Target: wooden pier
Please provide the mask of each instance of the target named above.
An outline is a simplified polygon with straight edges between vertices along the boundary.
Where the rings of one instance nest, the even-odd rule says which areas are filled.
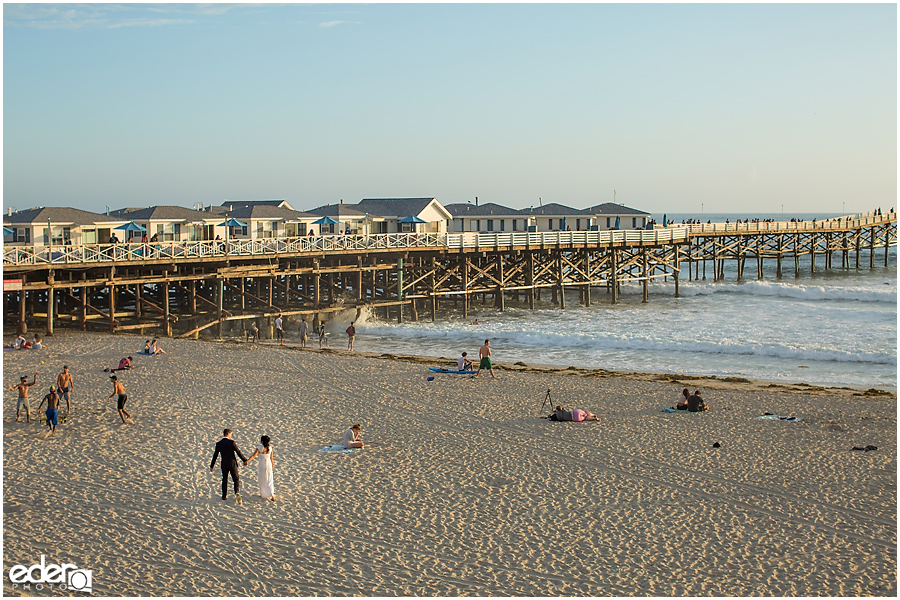
[[[532,307],[546,296],[561,308],[566,308],[566,292],[577,291],[579,304],[591,305],[602,292],[609,303],[617,303],[622,283],[641,283],[643,302],[649,302],[649,281],[665,277],[677,297],[681,279],[722,279],[725,261],[737,261],[737,280],[745,278],[747,262],[756,263],[756,277],[762,278],[764,260],[775,261],[777,277],[782,277],[786,268],[798,277],[801,257],[808,258],[810,271],[836,268],[835,254],[842,269],[874,267],[880,251],[887,267],[890,246],[896,244],[896,216],[895,212],[811,223],[706,224],[645,230],[492,234],[397,234],[120,245],[43,247],[4,247],[4,325],[23,332],[30,328],[45,329],[50,336],[56,326],[115,331],[134,330],[156,336],[236,335],[253,320],[265,335],[272,336],[272,321],[279,315],[305,319],[314,327],[341,311],[371,309],[388,318],[419,320],[424,314],[433,321],[442,306],[454,306],[466,317],[474,302],[489,303],[502,312],[510,301]]]

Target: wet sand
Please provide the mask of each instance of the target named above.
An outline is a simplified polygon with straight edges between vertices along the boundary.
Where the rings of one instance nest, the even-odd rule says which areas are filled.
[[[13,384],[21,374],[41,372],[31,395],[34,408],[65,363],[75,376],[74,413],[54,439],[45,439],[45,425],[15,423],[15,392],[7,391],[4,407],[4,573],[17,564],[68,562],[93,571],[94,595],[291,596],[497,595],[520,596],[686,595],[707,596],[896,596],[896,396],[878,392],[733,380],[516,365],[499,363],[497,380],[431,373],[426,366],[451,366],[455,361],[275,347],[271,345],[163,339],[164,357],[138,356],[144,337],[65,332],[47,340],[48,350],[4,352],[4,384]],[[208,464],[223,427],[230,427],[240,448],[248,457],[264,433],[274,441],[276,503],[259,498],[255,463],[241,469],[244,506],[221,500],[219,467],[211,475]],[[138,368],[122,374],[134,425],[121,425],[104,368],[131,354]],[[597,413],[599,423],[557,423],[539,418],[549,388],[552,402]],[[685,385],[702,388],[712,411],[698,414],[665,414]],[[318,453],[354,422],[360,422],[367,447],[349,454]],[[765,413],[803,417],[793,422],[756,419]],[[867,452],[849,450],[866,444],[879,449]],[[19,595],[6,579],[3,592]]]

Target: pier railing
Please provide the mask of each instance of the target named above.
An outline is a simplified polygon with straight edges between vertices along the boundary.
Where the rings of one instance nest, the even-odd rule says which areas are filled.
[[[687,228],[690,235],[695,236],[699,234],[718,233],[775,233],[825,231],[857,229],[862,227],[884,223],[896,220],[896,213],[892,212],[880,214],[874,211],[871,212],[813,221],[780,221],[740,223],[721,223],[675,224],[665,227],[657,224],[656,229],[679,228]]]
[[[332,235],[285,238],[243,239],[141,243],[97,244],[46,246],[17,246],[5,245],[3,251],[3,265],[10,266],[124,262],[257,256],[302,253],[367,251],[432,247],[452,249],[521,246],[543,247],[629,243],[642,244],[668,243],[687,239],[686,227],[670,227],[651,230],[568,231],[527,233],[460,233],[454,234],[410,233],[363,235]]]

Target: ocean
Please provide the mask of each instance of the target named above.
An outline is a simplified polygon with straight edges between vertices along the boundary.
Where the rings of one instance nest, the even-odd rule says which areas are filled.
[[[659,281],[650,285],[649,303],[643,305],[641,285],[623,285],[619,303],[612,306],[604,288],[593,288],[591,307],[580,306],[577,291],[567,293],[565,310],[550,304],[547,291],[534,311],[509,301],[505,313],[474,301],[466,319],[445,300],[435,323],[420,312],[420,321],[400,324],[365,313],[358,322],[357,351],[457,358],[463,350],[475,357],[484,339],[490,339],[496,361],[647,372],[740,377],[757,380],[897,390],[897,301],[896,246],[889,250],[889,267],[883,267],[883,249],[876,249],[876,267],[869,270],[867,253],[862,253],[860,270],[835,268],[825,273],[823,259],[817,259],[817,273],[810,275],[808,259],[801,258],[801,277],[793,278],[793,258],[785,262],[785,277],[776,280],[774,259],[764,262],[764,280],[756,280],[755,262],[749,263],[743,282],[736,282],[736,263],[726,262],[725,281],[713,282],[710,262],[705,281],[687,281],[686,274],[680,280],[680,297],[675,299],[673,283]],[[342,346],[346,316],[328,324],[335,347]],[[744,219],[743,214],[705,215],[718,221]],[[786,218],[819,219],[838,215],[785,215]],[[701,215],[669,214],[668,219],[697,218]],[[480,325],[470,325],[468,320],[478,318]],[[779,215],[752,216],[781,219]]]

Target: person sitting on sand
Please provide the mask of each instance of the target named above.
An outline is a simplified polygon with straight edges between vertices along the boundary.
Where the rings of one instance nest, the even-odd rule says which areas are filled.
[[[595,414],[579,409],[574,409],[571,411],[564,411],[561,406],[557,405],[555,413],[556,420],[561,421],[570,421],[574,422],[591,421],[596,421],[600,419]]]
[[[146,340],[144,348],[142,352],[145,354],[150,355],[151,353],[151,340]]]
[[[358,448],[363,448],[364,446],[360,436],[361,425],[357,423],[353,425],[343,433],[343,446],[345,449]]]
[[[701,397],[700,390],[695,390],[694,394],[689,397],[688,402],[688,411],[693,412],[699,412],[709,410],[709,406],[705,403]]]
[[[466,358],[468,353],[463,351],[461,356],[458,360],[458,370],[461,371],[471,370],[474,366],[472,361]]]
[[[163,354],[167,353],[159,347],[157,339],[153,339],[151,343],[150,350],[150,354],[152,355]]]
[[[690,397],[690,393],[688,389],[684,388],[681,396],[676,404],[675,409],[680,410],[688,410],[688,401]]]
[[[37,350],[39,349],[43,349],[42,340],[41,336],[39,334],[35,334],[33,341],[30,347]]]
[[[20,349],[24,348],[27,342],[25,338],[20,333],[13,343],[12,347],[15,349]]]

